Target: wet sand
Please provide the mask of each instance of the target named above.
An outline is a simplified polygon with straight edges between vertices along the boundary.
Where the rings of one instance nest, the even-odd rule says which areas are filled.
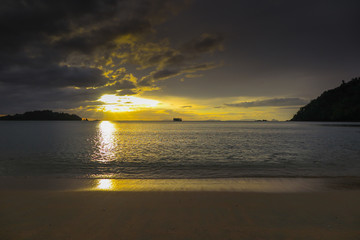
[[[260,191],[142,191],[48,190],[4,189],[0,191],[0,240],[21,239],[33,240],[50,239],[175,239],[202,239],[206,240],[217,239],[334,239],[360,239],[360,190],[356,189],[329,189],[297,192],[285,191],[264,192]]]

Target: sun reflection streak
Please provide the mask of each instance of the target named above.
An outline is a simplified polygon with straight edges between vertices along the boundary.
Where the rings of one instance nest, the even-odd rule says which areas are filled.
[[[102,179],[90,180],[95,182],[89,190],[96,191],[212,191],[210,192],[218,191],[225,192],[223,191],[240,192],[269,192],[267,193],[276,192],[299,192],[318,191],[329,185],[328,182],[323,179],[293,178],[295,179],[267,178],[262,179],[256,178],[225,178],[223,179]]]
[[[99,179],[97,185],[97,187],[96,188],[100,190],[111,190],[112,188],[112,180],[110,179]]]
[[[113,134],[115,130],[114,124],[108,121],[102,121],[99,125],[100,133],[101,131],[101,136],[103,140],[104,143],[110,143],[113,137]]]
[[[94,154],[93,156],[93,160],[104,162],[110,161],[114,159],[115,159],[115,155],[116,145],[115,136],[116,129],[113,123],[112,123],[108,121],[103,121],[99,124],[98,128],[98,132],[97,149]]]

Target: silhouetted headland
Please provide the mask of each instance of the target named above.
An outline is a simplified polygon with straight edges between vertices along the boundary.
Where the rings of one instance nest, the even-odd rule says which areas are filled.
[[[300,109],[294,116],[290,121],[353,121],[360,121],[360,78],[355,78],[350,81],[346,83],[342,80],[342,84],[338,87],[324,92],[317,98],[313,100],[308,104]]]
[[[27,120],[52,120],[73,121],[80,121],[83,119],[82,118],[74,114],[73,114],[54,112],[50,110],[44,110],[40,111],[36,111],[26,112],[23,114],[8,115],[6,116],[0,117],[0,120],[20,120],[18,121]]]

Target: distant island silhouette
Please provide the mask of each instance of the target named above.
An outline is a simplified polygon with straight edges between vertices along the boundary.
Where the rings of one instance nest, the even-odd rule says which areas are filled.
[[[40,111],[36,111],[26,112],[23,114],[8,115],[6,116],[0,117],[0,120],[17,120],[21,121],[26,120],[51,120],[72,121],[80,121],[83,119],[82,118],[74,114],[73,114],[54,112],[50,110],[44,110]]]
[[[294,116],[291,121],[354,121],[360,121],[360,78],[355,78],[350,81],[346,83],[342,80],[342,84],[338,87],[324,92],[317,98],[313,100],[308,104],[300,109]]]

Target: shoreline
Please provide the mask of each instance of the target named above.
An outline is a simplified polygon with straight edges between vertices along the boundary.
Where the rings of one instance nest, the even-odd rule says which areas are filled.
[[[360,190],[360,177],[264,177],[225,178],[184,179],[125,179],[103,178],[65,178],[43,177],[0,177],[0,191],[59,191],[155,191],[184,191],[205,191],[228,192],[311,192],[343,190]]]

